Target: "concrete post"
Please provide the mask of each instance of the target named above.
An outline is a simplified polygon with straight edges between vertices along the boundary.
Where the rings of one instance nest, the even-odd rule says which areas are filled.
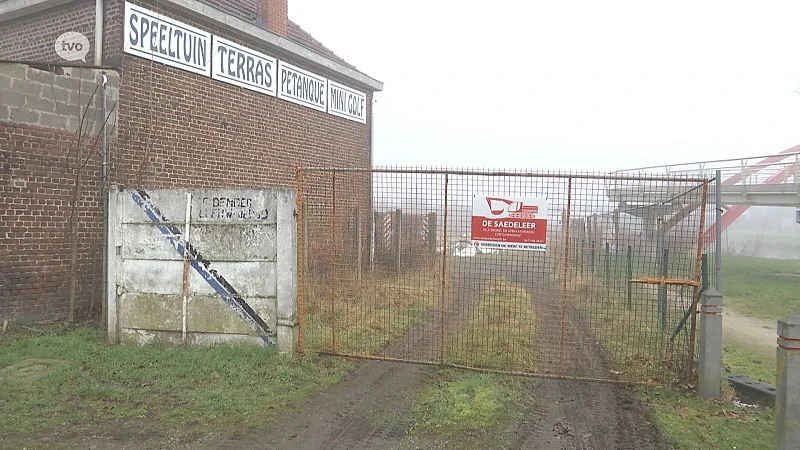
[[[280,353],[291,355],[297,347],[299,319],[297,308],[297,292],[298,288],[297,267],[297,236],[296,209],[296,195],[294,191],[281,189],[276,192],[277,200],[277,230],[276,243],[277,247],[276,270],[277,314],[277,346]]]
[[[776,420],[777,450],[800,448],[800,315],[793,313],[778,321],[777,357]]]
[[[704,400],[720,396],[721,392],[722,370],[722,310],[723,298],[720,292],[712,288],[701,293],[699,351],[699,390]]]

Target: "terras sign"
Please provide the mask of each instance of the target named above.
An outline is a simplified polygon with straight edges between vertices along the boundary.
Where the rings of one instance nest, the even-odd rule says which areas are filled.
[[[366,95],[363,93],[256,51],[130,3],[125,2],[124,52],[212,78],[219,81],[272,96],[339,117],[366,124]],[[65,52],[82,52],[83,58],[88,50],[88,42],[74,42],[68,39],[55,42],[58,51],[62,46]]]

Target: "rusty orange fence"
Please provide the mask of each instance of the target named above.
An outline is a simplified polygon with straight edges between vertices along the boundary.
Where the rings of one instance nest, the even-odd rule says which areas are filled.
[[[486,170],[301,168],[297,173],[298,206],[300,350],[304,352],[427,363],[548,377],[632,383],[660,383],[691,375],[696,345],[696,314],[708,179],[684,177]]]

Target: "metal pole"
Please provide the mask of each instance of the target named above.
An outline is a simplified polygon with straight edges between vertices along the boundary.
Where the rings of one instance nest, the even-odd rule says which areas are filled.
[[[442,235],[443,243],[442,261],[441,272],[441,293],[439,313],[440,329],[440,341],[439,358],[440,362],[444,363],[445,337],[445,306],[447,299],[447,280],[448,226],[448,201],[449,175],[445,173],[444,184],[443,237]]]
[[[716,179],[715,182],[715,262],[715,268],[716,274],[715,279],[716,289],[721,293],[723,293],[722,284],[722,275],[721,271],[722,267],[722,256],[721,258],[722,246],[721,237],[722,231],[722,209],[721,190],[722,186],[721,179],[721,171],[717,170],[715,174]]]
[[[300,209],[301,209],[302,243],[302,247],[303,263],[300,268],[306,274],[308,274],[309,262],[309,251],[308,228],[308,203],[303,202]]]
[[[665,284],[659,288],[659,306],[661,321],[661,329],[665,331],[667,324],[667,288]],[[669,250],[665,248],[662,252],[661,275],[663,279],[666,279],[668,275],[668,266]]]
[[[101,137],[101,194],[103,205],[103,270],[102,283],[104,295],[101,298],[101,310],[102,322],[107,327],[108,319],[108,313],[104,294],[108,292],[109,275],[108,277],[108,243],[110,230],[109,225],[110,221],[109,216],[109,173],[107,135],[105,127],[107,114],[107,90],[108,78],[104,73],[102,82],[101,99],[102,122]],[[110,337],[106,328],[105,333],[106,341]]]
[[[701,256],[701,292],[708,290],[709,286],[708,260],[708,255],[704,252]]]
[[[403,224],[402,217],[402,209],[397,209],[395,213],[395,219],[393,223],[395,238],[395,269],[396,273],[400,273],[401,267],[401,257],[402,241],[401,243],[402,235]]]
[[[363,251],[362,232],[361,209],[357,207],[355,209],[355,232],[357,259],[357,276],[359,283],[362,279],[363,265]]]
[[[662,278],[666,278],[666,274],[665,245],[664,227],[662,223],[662,219],[659,215],[657,219],[656,230],[657,235],[656,240],[657,249],[656,254],[658,258],[658,276]],[[661,318],[661,329],[664,330],[666,325],[665,320],[665,310],[664,306],[666,303],[666,284],[661,284],[658,289],[658,311]]]
[[[331,263],[331,269],[329,309],[329,322],[331,330],[331,350],[334,354],[337,351],[335,313],[337,289],[336,269],[338,253],[337,248],[336,216],[337,210],[336,185],[336,177],[337,171],[332,171],[332,202],[331,225],[331,229],[332,249],[333,253]]]
[[[627,249],[627,278],[628,276],[627,283],[627,298],[629,309],[632,305],[632,283],[631,281],[633,277],[632,250],[632,246],[628,244]]]
[[[572,177],[568,178],[565,229],[565,246],[563,268],[562,277],[561,275],[562,287],[561,316],[560,320],[561,324],[561,333],[559,359],[560,374],[565,376],[565,350],[567,322],[567,314],[568,290],[570,286],[568,278],[570,269],[569,260],[570,232],[570,226],[572,202]]]

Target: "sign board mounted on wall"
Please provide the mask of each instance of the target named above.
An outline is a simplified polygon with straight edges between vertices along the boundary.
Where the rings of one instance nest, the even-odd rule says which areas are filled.
[[[282,99],[318,110],[323,112],[327,110],[327,86],[328,80],[304,70],[281,61],[279,63],[278,75],[279,83],[278,97]]]
[[[203,75],[208,75],[210,68],[211,46],[211,35],[201,30],[165,17],[141,7],[125,2],[125,31],[124,52],[135,55],[174,67]]]
[[[473,245],[480,248],[492,249],[545,251],[547,244],[547,230],[548,204],[545,198],[512,197],[475,196],[473,200],[473,208],[471,230],[471,237]]]
[[[329,80],[328,99],[329,103],[328,112],[333,115],[360,122],[366,125],[366,98],[365,94]]]
[[[124,52],[174,67],[210,77],[216,80],[268,95],[349,120],[366,124],[366,113],[367,99],[366,94],[259,52],[133,4],[125,2]]]
[[[221,38],[214,35],[213,41],[212,78],[224,82],[232,84],[268,95],[276,96],[275,84],[277,63],[276,59]]]

